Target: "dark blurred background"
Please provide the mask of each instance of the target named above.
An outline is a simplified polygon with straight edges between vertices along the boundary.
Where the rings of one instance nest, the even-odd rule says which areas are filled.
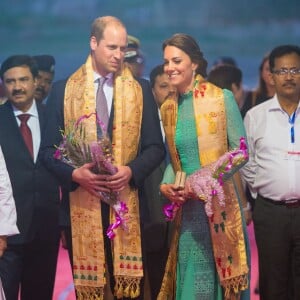
[[[73,72],[84,62],[89,51],[89,41],[90,25],[94,18],[105,15],[113,15],[118,17],[125,23],[129,34],[133,35],[140,39],[142,49],[146,57],[145,77],[149,76],[150,69],[162,61],[162,52],[161,47],[162,41],[174,33],[181,32],[190,34],[196,38],[209,63],[209,69],[217,56],[232,56],[236,60],[244,75],[244,83],[249,87],[254,87],[257,82],[259,64],[264,54],[279,44],[300,44],[300,0],[294,0],[187,0],[183,1],[175,0],[32,0],[0,0],[0,63],[7,57],[13,54],[50,54],[56,57],[56,79],[64,78]]]

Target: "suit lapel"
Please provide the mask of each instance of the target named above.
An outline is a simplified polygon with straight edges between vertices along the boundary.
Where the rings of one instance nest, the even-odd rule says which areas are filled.
[[[1,121],[1,127],[3,126],[4,130],[1,132],[1,136],[4,140],[3,141],[4,147],[7,146],[9,150],[10,151],[18,153],[18,155],[24,156],[24,158],[28,156],[32,159],[23,139],[15,116],[13,110],[12,105],[8,102],[6,102],[3,106],[3,110],[1,110],[0,123]]]
[[[42,134],[43,129],[45,125],[45,105],[43,104],[36,103],[37,106],[38,116],[40,127],[40,131]]]
[[[6,103],[2,105],[5,107],[5,112],[4,110],[3,118],[7,120],[3,122],[9,133],[12,140],[16,146],[16,149],[21,149],[20,153],[25,153],[23,154],[27,156],[33,161],[31,156],[26,146],[21,133],[15,116],[13,110],[13,108],[10,102],[6,102]],[[45,109],[44,105],[40,104],[37,104],[37,108],[38,112],[40,127],[40,135],[45,122],[44,113],[43,113]]]
[[[108,134],[110,138],[111,142],[112,140],[112,133],[114,114],[114,101],[113,99],[112,104],[109,120],[108,127]]]

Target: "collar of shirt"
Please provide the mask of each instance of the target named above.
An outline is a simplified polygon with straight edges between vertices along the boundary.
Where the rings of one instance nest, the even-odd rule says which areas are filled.
[[[112,87],[113,85],[113,73],[110,73],[105,76],[108,79],[105,82],[104,86],[106,86],[107,85]],[[95,72],[94,73],[94,83],[97,84],[98,84],[97,81],[99,78],[104,77],[99,74]]]
[[[23,112],[17,108],[13,105],[12,105],[15,117],[17,117],[18,115],[25,114],[23,113],[30,114],[32,118],[33,117],[38,119],[38,115],[37,106],[35,100],[34,100],[29,110],[25,112]],[[18,125],[20,122],[21,121],[18,121]],[[17,120],[19,120],[18,117]]]
[[[280,110],[281,111],[284,113],[286,113],[282,108],[279,102],[277,94],[276,94],[270,99],[268,100],[272,100],[274,101],[270,101],[269,112],[274,111]],[[300,102],[299,100],[298,106],[296,110],[296,112],[298,112],[300,108]]]

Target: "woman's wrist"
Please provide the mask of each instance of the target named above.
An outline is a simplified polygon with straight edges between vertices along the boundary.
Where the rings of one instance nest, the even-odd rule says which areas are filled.
[[[165,185],[167,185],[167,183],[161,183],[159,187],[159,191],[160,195],[163,195],[164,197],[164,193]]]

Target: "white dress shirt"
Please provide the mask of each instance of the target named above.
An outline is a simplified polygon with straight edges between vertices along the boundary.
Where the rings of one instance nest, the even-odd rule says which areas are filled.
[[[158,112],[160,123],[161,131],[163,139],[164,143],[165,141],[165,133],[162,120],[161,118],[161,114],[159,109],[158,108]]]
[[[7,173],[6,164],[3,155],[2,150],[0,145],[0,236],[7,236],[17,234],[19,233],[16,223],[17,219],[16,214],[15,202],[13,196],[11,184],[8,172]]]
[[[27,112],[26,110],[26,114],[30,114],[32,116],[28,119],[27,123],[31,131],[32,135],[33,144],[34,162],[36,162],[39,150],[41,139],[40,127],[38,113],[36,103],[34,100],[31,107]],[[25,113],[13,106],[14,112],[18,125],[19,127],[21,123],[21,122],[18,117],[18,115]]]
[[[246,130],[249,150],[249,162],[242,168],[241,172],[245,180],[249,185],[253,197],[256,197],[257,193],[266,198],[277,200],[286,200],[295,198],[300,199],[300,114],[299,104],[295,113],[294,132],[294,142],[292,141],[291,130],[292,126],[289,121],[290,117],[280,106],[276,94],[274,97],[254,107],[248,111],[245,117],[244,122]]]

